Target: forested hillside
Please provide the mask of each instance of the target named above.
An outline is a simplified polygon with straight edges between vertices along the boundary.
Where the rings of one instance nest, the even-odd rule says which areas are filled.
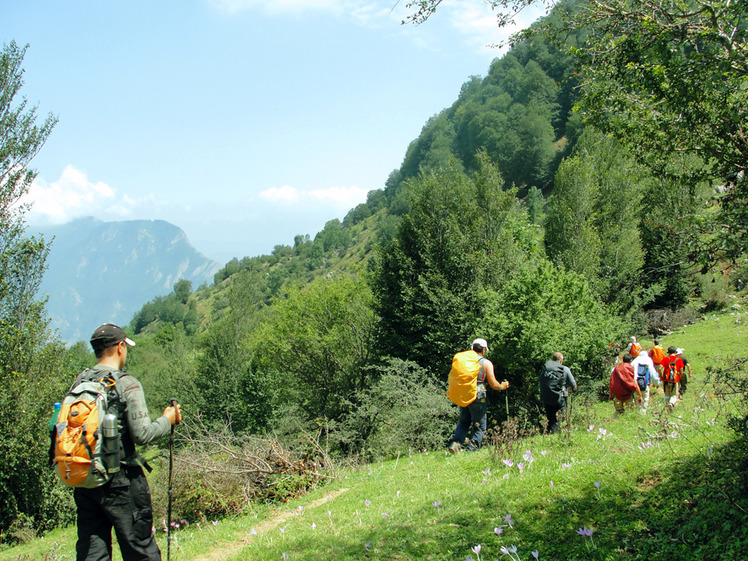
[[[697,252],[709,238],[702,229],[720,209],[714,187],[723,179],[702,174],[704,163],[697,155],[676,155],[663,175],[623,141],[584,123],[585,114],[572,108],[579,98],[579,62],[570,51],[588,32],[579,28],[559,42],[537,32],[518,42],[506,55],[494,61],[485,77],[470,77],[454,104],[428,121],[382,189],[370,192],[367,202],[351,210],[343,221],[331,220],[314,238],[298,235],[292,246],[278,245],[271,255],[233,260],[215,276],[215,285],[192,294],[183,306],[198,310],[199,328],[185,331],[182,323],[164,320],[166,310],[177,298],[176,294],[146,305],[130,326],[144,340],[133,367],[163,399],[177,380],[186,383],[184,401],[214,423],[230,422],[233,430],[260,432],[291,418],[307,429],[324,418],[336,448],[346,453],[367,451],[385,425],[367,424],[362,417],[375,409],[382,418],[399,414],[387,394],[396,385],[427,379],[437,395],[445,385],[450,357],[478,335],[494,342],[490,356],[514,389],[513,410],[537,418],[535,372],[554,350],[562,349],[586,387],[603,394],[609,345],[633,335],[668,330],[668,322],[691,322],[700,308],[725,305],[724,291],[745,274],[745,265],[704,261]],[[179,374],[162,375],[174,366],[158,357],[178,351]],[[436,407],[429,420],[449,417],[450,410]],[[541,25],[560,25],[564,21],[555,13]]]
[[[214,494],[204,442],[253,443],[267,436],[298,452],[300,465],[315,465],[294,478],[253,483],[253,501],[276,498],[303,490],[333,458],[352,461],[391,457],[415,448],[441,448],[453,430],[457,415],[444,395],[451,356],[477,337],[487,338],[498,378],[509,380],[511,399],[489,392],[489,419],[516,417],[527,427],[541,426],[536,372],[554,351],[562,351],[586,399],[607,398],[607,380],[615,346],[633,335],[652,337],[697,320],[701,312],[726,308],[748,277],[743,137],[748,98],[746,88],[746,4],[709,1],[713,14],[658,2],[651,14],[637,5],[625,14],[615,0],[595,4],[611,12],[577,11],[574,3],[561,4],[492,66],[485,77],[470,77],[454,104],[430,119],[381,190],[374,191],[342,221],[332,220],[313,238],[301,235],[266,256],[236,258],[215,275],[214,285],[192,292],[177,284],[172,294],[147,303],[127,327],[138,344],[128,360],[129,369],[142,381],[149,403],[165,404],[176,392],[187,417],[200,424],[201,438],[186,439],[180,454],[206,469],[183,492],[199,511],[230,512],[233,506],[208,501]],[[21,513],[39,522],[58,498],[48,480],[40,502],[8,508],[0,522],[6,525]],[[84,344],[75,346],[60,358],[71,370],[91,361]],[[418,2],[426,18],[439,2]],[[707,120],[712,126],[689,127],[683,121]],[[668,25],[670,16],[684,25]]]
[[[235,431],[261,432],[291,417],[304,428],[324,419],[340,452],[363,452],[384,426],[367,425],[360,416],[373,407],[383,417],[394,414],[381,385],[428,379],[438,394],[445,385],[450,357],[478,335],[495,342],[490,356],[515,390],[514,411],[537,417],[535,372],[554,350],[563,350],[586,387],[603,394],[609,345],[633,334],[657,334],[696,317],[700,309],[725,306],[725,294],[745,273],[745,263],[704,259],[703,247],[716,239],[704,231],[719,213],[718,185],[724,185],[724,177],[704,174],[707,165],[698,155],[675,151],[665,173],[620,139],[584,123],[591,112],[572,109],[582,99],[580,61],[572,55],[589,32],[587,28],[566,30],[563,40],[549,33],[531,33],[493,63],[485,77],[470,77],[454,104],[428,121],[382,189],[370,192],[367,202],[351,210],[343,221],[332,220],[313,238],[297,235],[292,246],[277,245],[271,255],[231,260],[215,277],[215,285],[190,295],[181,305],[198,312],[192,326],[164,319],[179,299],[175,293],[145,306],[129,327],[144,340],[133,366],[151,390],[164,398],[177,377],[184,386],[184,401],[213,423],[230,422]],[[561,10],[574,11],[575,3],[567,3],[537,25],[545,29],[567,25]],[[177,351],[180,371],[164,376],[172,361],[155,357]],[[447,409],[433,412],[437,419],[451,414]]]

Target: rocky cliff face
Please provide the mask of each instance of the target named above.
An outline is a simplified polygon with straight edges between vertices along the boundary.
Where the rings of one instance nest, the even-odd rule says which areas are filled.
[[[58,330],[61,338],[69,343],[87,339],[95,328],[103,322],[112,322],[121,325],[127,325],[144,304],[155,297],[171,292],[175,283],[182,279],[191,281],[194,289],[204,283],[212,283],[214,275],[222,265],[204,256],[191,246],[184,232],[176,226],[164,221],[139,220],[115,222],[105,222],[92,218],[84,218],[59,226],[30,229],[30,233],[41,233],[47,241],[52,241],[47,270],[40,291],[40,297],[48,296],[47,310],[52,321],[52,327]]]

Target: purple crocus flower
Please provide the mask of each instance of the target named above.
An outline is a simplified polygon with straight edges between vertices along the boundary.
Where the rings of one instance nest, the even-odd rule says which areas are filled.
[[[534,558],[537,559],[539,558],[539,551],[537,550],[535,550],[531,552]]]
[[[512,467],[514,464],[512,460],[510,459],[504,459],[503,462],[507,467]]]

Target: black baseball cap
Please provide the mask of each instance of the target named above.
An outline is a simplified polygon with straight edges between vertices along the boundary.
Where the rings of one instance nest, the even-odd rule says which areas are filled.
[[[123,341],[129,346],[135,346],[134,342],[126,336],[125,331],[121,328],[113,324],[108,323],[102,325],[95,330],[90,339],[90,343],[94,351],[101,350],[117,345],[119,342]]]

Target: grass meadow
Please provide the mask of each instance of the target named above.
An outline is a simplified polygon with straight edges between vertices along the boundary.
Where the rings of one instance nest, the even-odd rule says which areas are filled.
[[[479,452],[450,455],[444,450],[422,450],[354,469],[343,470],[335,481],[282,506],[260,506],[242,517],[182,524],[172,534],[170,557],[175,561],[368,559],[375,560],[609,560],[632,559],[667,560],[748,560],[748,499],[746,495],[745,444],[726,424],[730,415],[745,415],[743,395],[726,393],[706,380],[706,367],[724,365],[731,359],[748,355],[748,339],[734,310],[707,319],[663,338],[663,344],[684,347],[694,373],[683,401],[669,415],[662,412],[662,394],[653,396],[646,416],[634,410],[614,419],[612,403],[574,403],[572,418],[560,435],[528,437],[501,448],[487,444]],[[0,561],[34,559],[56,560],[74,559],[75,527],[70,527],[0,553]],[[167,552],[165,534],[157,522],[157,532],[164,560]]]

